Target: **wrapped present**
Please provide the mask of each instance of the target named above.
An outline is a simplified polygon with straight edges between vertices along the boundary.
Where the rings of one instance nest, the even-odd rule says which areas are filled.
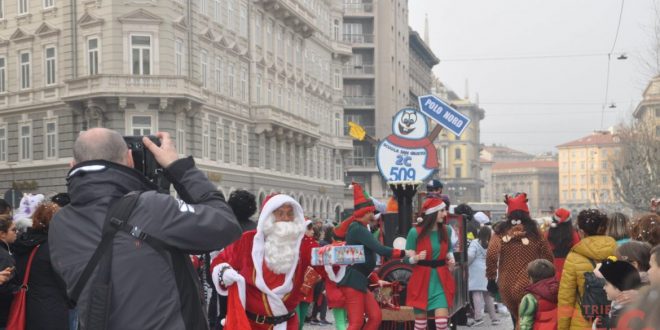
[[[313,288],[315,284],[322,280],[321,276],[313,268],[308,266],[305,272],[304,277],[303,284],[301,288],[302,293],[305,297],[313,295]]]
[[[382,283],[376,285],[372,285],[374,296],[381,308],[388,309],[398,310],[400,308],[399,301],[400,292],[402,289],[398,281]]]
[[[365,262],[365,256],[364,247],[361,245],[354,245],[332,246],[333,245],[319,248],[312,248],[312,254],[311,263],[313,266],[326,265],[347,265],[363,263]]]

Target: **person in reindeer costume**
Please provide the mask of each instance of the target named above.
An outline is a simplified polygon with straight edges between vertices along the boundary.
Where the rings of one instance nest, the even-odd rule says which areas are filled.
[[[529,263],[537,259],[545,259],[553,263],[553,255],[546,238],[541,234],[536,222],[530,217],[526,193],[520,193],[512,197],[506,194],[505,198],[507,221],[501,223],[494,228],[494,234],[490,241],[487,252],[487,265],[486,274],[489,289],[498,287],[503,301],[511,313],[515,325],[518,317],[518,309],[521,300],[526,293],[524,288],[529,285],[529,279],[526,270]]]
[[[212,262],[212,276],[215,287],[221,295],[227,295],[229,289],[228,313],[225,325],[228,330],[258,329],[291,330],[298,329],[298,319],[294,310],[306,293],[303,286],[311,261],[311,244],[302,244],[306,226],[302,208],[298,202],[288,195],[280,194],[270,197],[265,201],[258,220],[257,229],[245,232],[238,241],[224,249]],[[319,268],[317,272],[324,274],[323,268]],[[236,295],[240,296],[240,303],[235,303],[238,301]]]

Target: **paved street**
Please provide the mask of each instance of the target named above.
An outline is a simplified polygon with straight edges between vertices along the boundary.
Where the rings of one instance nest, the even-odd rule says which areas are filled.
[[[511,318],[508,314],[497,314],[500,318],[501,323],[497,326],[493,326],[489,317],[487,315],[485,318],[485,322],[478,326],[472,327],[464,326],[460,326],[457,328],[462,330],[475,329],[501,330],[509,330],[513,329]],[[316,326],[305,324],[304,329],[317,330],[335,330],[334,325]],[[330,311],[327,316],[329,322],[335,322],[332,318],[332,314]]]

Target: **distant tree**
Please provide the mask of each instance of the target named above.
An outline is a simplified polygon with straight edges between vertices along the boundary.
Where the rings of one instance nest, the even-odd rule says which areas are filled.
[[[654,77],[660,75],[660,0],[653,0],[652,4],[653,8],[654,18],[653,23],[647,27],[649,40],[647,48],[640,54],[640,61],[642,68],[642,73],[645,77],[644,81],[647,81]]]
[[[638,120],[631,124],[621,125],[617,134],[621,147],[617,157],[612,160],[614,192],[620,201],[634,210],[640,212],[648,212],[652,198],[660,196],[660,137],[655,135],[655,125],[647,121]]]

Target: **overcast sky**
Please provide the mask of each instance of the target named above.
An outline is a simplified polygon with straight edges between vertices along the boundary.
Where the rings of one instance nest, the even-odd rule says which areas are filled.
[[[409,0],[410,25],[423,36],[425,13],[429,16],[430,46],[441,61],[434,69],[437,76],[460,96],[465,96],[465,81],[469,82],[469,96],[474,102],[478,93],[481,107],[486,110],[486,117],[481,123],[482,130],[481,141],[488,144],[496,143],[533,153],[556,150],[555,146],[581,137],[601,128],[601,115],[605,98],[607,67],[607,55],[613,46],[622,0],[498,0]],[[614,109],[605,106],[604,128],[630,117],[648,81],[648,72],[643,69],[641,56],[648,56],[654,19],[653,0],[627,0],[624,5],[621,25],[611,65],[608,103],[613,102],[618,106]],[[539,56],[589,55],[602,54],[597,56],[557,57],[542,59],[509,59],[513,57]],[[622,61],[615,58],[624,51],[628,56],[628,60]],[[492,60],[492,58],[510,58],[507,60]],[[468,60],[486,58],[491,60]]]

